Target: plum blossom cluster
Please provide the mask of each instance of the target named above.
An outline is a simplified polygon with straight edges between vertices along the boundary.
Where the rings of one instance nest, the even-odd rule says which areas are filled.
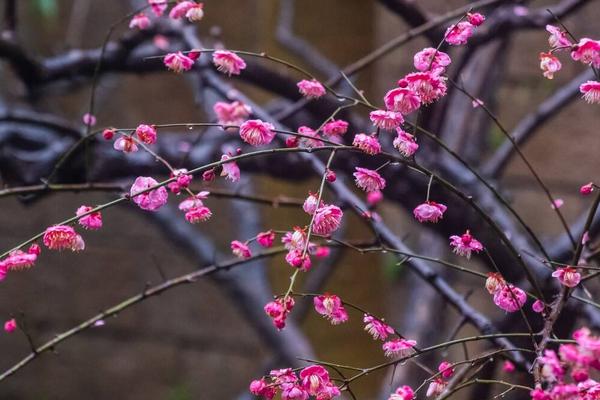
[[[369,314],[364,314],[363,318],[364,328],[374,339],[384,341],[382,348],[386,357],[395,357],[404,358],[414,353],[414,348],[417,342],[413,340],[406,339],[397,335],[399,337],[391,338],[389,337],[396,335],[395,330],[384,321]]]
[[[537,386],[530,394],[532,400],[557,400],[570,399],[591,400],[598,399],[600,395],[600,383],[592,378],[592,371],[600,371],[600,338],[591,334],[590,330],[584,327],[574,332],[572,336],[575,341],[575,344],[560,344],[558,351],[546,349],[543,355],[536,360],[541,367],[542,385]]]
[[[175,20],[179,20],[184,18],[191,22],[199,22],[204,16],[204,4],[200,2],[184,0],[185,1],[180,1],[174,5],[168,14],[168,18]],[[129,29],[139,29],[141,30],[148,29],[152,23],[151,17],[144,12],[139,13],[134,15],[129,23]],[[148,4],[154,15],[154,17],[158,18],[164,15],[167,10],[170,2],[166,0],[148,0]]]
[[[268,376],[251,382],[249,389],[251,393],[265,399],[272,399],[279,393],[282,400],[306,400],[310,397],[320,400],[330,400],[336,397],[340,396],[340,390],[331,379],[327,370],[323,367],[319,365],[311,365],[297,372],[289,368],[276,370],[272,370]]]
[[[548,41],[550,47],[550,51],[540,53],[540,67],[545,77],[549,79],[553,79],[555,73],[561,70],[562,65],[559,59],[554,54],[564,52],[570,52],[570,57],[572,61],[580,62],[585,65],[596,69],[600,67],[600,40],[595,40],[588,38],[583,38],[574,44],[575,39],[570,37],[570,35],[559,27],[552,25],[547,25],[546,29],[550,35]],[[584,100],[589,103],[600,104],[600,82],[596,80],[591,80],[580,84],[580,90]]]

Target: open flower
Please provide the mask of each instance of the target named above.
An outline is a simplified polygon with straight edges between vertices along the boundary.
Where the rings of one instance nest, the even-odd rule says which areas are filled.
[[[239,75],[241,71],[246,68],[246,64],[244,60],[236,54],[230,51],[224,50],[218,50],[213,53],[213,62],[219,72],[225,73],[229,75]]]
[[[314,220],[312,228],[313,232],[319,235],[328,236],[339,228],[343,214],[342,210],[338,207],[334,205],[326,205],[322,206],[316,210],[314,216]]]
[[[39,245],[33,243],[26,252],[18,249],[10,252],[8,256],[0,262],[0,281],[3,280],[7,272],[10,271],[27,269],[33,266],[37,258],[41,251]]]
[[[332,120],[324,125],[322,129],[323,134],[331,138],[338,137],[338,138],[346,133],[349,125],[348,122],[341,120]]]
[[[130,190],[130,196],[137,205],[144,210],[151,211],[155,211],[162,207],[167,201],[168,197],[168,193],[165,187],[161,186],[152,190],[147,190],[152,187],[157,186],[158,182],[154,179],[150,177],[143,177],[139,176],[134,182]]]
[[[85,244],[81,236],[77,234],[75,230],[71,226],[65,225],[56,225],[47,228],[43,236],[43,242],[46,247],[53,250],[59,250],[68,249],[74,251],[79,251],[85,249]]]
[[[147,29],[150,25],[151,23],[149,18],[143,13],[139,13],[135,15],[134,15],[130,21],[129,26],[130,30],[136,28],[142,30]]]
[[[224,125],[239,125],[243,123],[249,116],[252,112],[251,107],[239,101],[234,101],[230,103],[222,102],[216,102],[213,107],[213,111],[214,111],[217,117],[218,123]]]
[[[449,55],[441,51],[431,47],[429,47],[422,50],[415,54],[414,59],[414,65],[416,69],[423,72],[428,71],[432,71],[443,72],[448,65],[450,65],[451,61]]]
[[[443,215],[447,208],[445,205],[431,201],[428,201],[416,207],[413,211],[415,218],[420,222],[431,222],[436,223],[443,218]]]
[[[406,75],[404,79],[401,80],[400,84],[406,86],[413,91],[417,93],[422,104],[429,104],[446,95],[447,91],[446,78],[443,77],[434,72],[417,72]]]
[[[345,309],[341,300],[338,296],[334,295],[325,294],[313,298],[313,301],[316,312],[328,319],[329,319],[332,324],[336,325],[348,321],[348,315]]]
[[[483,245],[470,234],[468,229],[463,235],[459,236],[456,235],[450,236],[450,244],[453,248],[453,250],[456,254],[470,258],[472,252],[478,253],[483,250]]]
[[[229,180],[232,182],[237,182],[240,178],[240,169],[235,161],[231,161],[222,164],[221,176],[225,176]],[[221,161],[226,161],[232,157],[226,154],[225,154],[221,156]]]
[[[314,79],[310,80],[302,80],[296,84],[301,94],[308,99],[316,99],[326,94],[326,90],[320,82]]]
[[[177,73],[188,71],[193,67],[195,59],[188,55],[184,55],[181,51],[174,53],[170,53],[165,56],[163,61],[165,66],[169,69]]]
[[[121,151],[125,153],[132,153],[138,151],[138,147],[135,141],[132,137],[124,135],[126,136],[121,136],[114,141],[113,148],[116,150]]]
[[[378,140],[375,136],[371,135],[367,135],[363,133],[360,133],[355,135],[352,145],[371,155],[379,154],[381,151],[381,146]]]
[[[303,209],[307,214],[312,215],[321,204],[322,206],[322,201],[320,205],[319,203],[318,196],[317,194],[309,193],[309,195],[305,200],[303,204]]]
[[[384,343],[382,347],[387,357],[398,357],[403,358],[413,353],[413,348],[417,342],[413,340],[409,340],[402,338],[396,338],[398,339],[393,339]]]
[[[581,279],[581,275],[576,268],[569,266],[559,268],[552,273],[552,276],[558,279],[562,285],[567,287],[572,288],[578,285]]]
[[[136,128],[135,133],[138,137],[140,141],[146,144],[154,144],[157,139],[157,133],[155,128],[153,125],[141,124]]]
[[[406,87],[398,87],[387,92],[384,98],[385,105],[388,110],[402,113],[404,115],[409,114],[419,108],[421,104],[421,100],[418,94],[413,90]]]
[[[485,20],[485,16],[479,13],[469,13],[471,12],[467,13],[467,19],[473,26],[477,27],[481,25],[482,25]]]
[[[273,245],[275,237],[275,233],[271,230],[268,231],[259,233],[257,236],[257,241],[260,246],[265,248],[269,248]]]
[[[471,22],[463,21],[451,26],[446,30],[445,37],[446,42],[452,45],[463,45],[467,43],[468,39],[472,36],[474,28]]]
[[[404,121],[402,114],[398,112],[381,110],[375,110],[370,113],[370,119],[374,126],[377,128],[385,130],[391,130],[396,128],[401,125]]]
[[[600,104],[600,82],[596,81],[588,81],[580,85],[580,91],[583,95],[583,99],[587,102],[591,104]]]
[[[102,228],[102,216],[100,211],[97,211],[82,217],[78,220],[79,224],[83,226],[84,228],[89,229],[96,230]],[[93,209],[91,206],[82,205],[77,209],[76,214],[78,216],[87,213]]]
[[[564,47],[571,46],[572,44],[568,37],[566,32],[555,26],[551,25],[546,25],[546,31],[550,33],[548,41],[551,48]]]
[[[367,192],[379,191],[384,189],[386,185],[385,179],[376,171],[360,167],[356,167],[353,175],[355,178],[355,182],[358,187],[363,190]]]
[[[494,295],[494,303],[500,308],[508,312],[513,312],[517,311],[522,308],[526,301],[527,297],[526,293],[519,288],[511,284],[504,284]]]
[[[275,137],[274,126],[270,123],[259,120],[248,120],[240,125],[240,137],[246,142],[254,146],[269,144],[273,139]]]
[[[414,136],[406,132],[399,127],[397,130],[397,137],[393,141],[393,145],[402,155],[406,157],[410,157],[418,150],[419,146],[416,141]]]
[[[248,245],[237,240],[233,240],[235,241],[232,241],[230,246],[233,254],[240,258],[250,258],[252,255],[251,251]]]
[[[152,10],[155,14],[158,17],[162,16],[165,11],[167,8],[168,0],[148,0],[148,4],[150,5]]]
[[[539,56],[540,60],[540,67],[543,72],[543,76],[549,79],[553,79],[555,73],[561,69],[562,65],[559,59],[550,53],[546,53],[542,52]]]
[[[376,340],[386,340],[388,336],[394,333],[393,328],[386,324],[382,321],[370,315],[365,314],[363,318],[365,325],[364,329]]]
[[[588,38],[582,38],[577,44],[573,46],[573,49],[571,53],[571,58],[576,61],[579,61],[585,64],[593,66],[595,68],[600,68],[600,41],[593,40]]]

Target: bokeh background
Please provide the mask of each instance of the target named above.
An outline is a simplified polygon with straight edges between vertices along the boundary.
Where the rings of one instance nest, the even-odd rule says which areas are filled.
[[[232,399],[243,393],[250,380],[260,375],[271,353],[220,283],[205,279],[151,299],[74,338],[0,384],[0,399]],[[160,283],[159,267],[169,278],[199,267],[187,253],[179,249],[138,209],[127,204],[104,212],[104,229],[85,235],[87,250],[79,254],[44,252],[35,268],[12,276],[0,286],[0,320],[23,311],[34,342],[40,343],[86,319],[97,312],[140,291],[147,282]],[[598,108],[577,100],[549,122],[523,149],[555,195],[565,200],[563,210],[570,221],[580,214],[585,205],[577,195],[578,186],[597,177],[599,167]],[[448,334],[456,316],[425,288],[417,303],[407,295],[413,277],[386,255],[370,255],[342,254],[325,289],[402,325],[405,308],[412,307],[414,315],[432,316],[431,309],[443,310],[440,317],[431,318],[430,330],[417,339],[429,345]],[[409,28],[376,0],[303,0],[297,4],[293,29],[339,66],[345,66]],[[27,50],[47,57],[70,48],[95,48],[101,45],[109,26],[131,10],[130,2],[119,0],[20,0],[18,34]],[[204,112],[195,105],[189,82],[174,74],[163,73],[146,75],[111,75],[103,78],[98,92],[97,115],[99,126],[134,126],[143,120],[158,123],[204,120]],[[545,31],[527,31],[516,34],[502,61],[509,65],[495,104],[499,119],[510,128],[542,100],[581,71],[583,67],[567,62],[552,82],[541,77],[537,54],[548,46]],[[303,60],[285,50],[274,38],[280,4],[275,0],[206,0],[206,18],[197,26],[201,35],[216,35],[230,48],[262,51],[303,64]],[[112,196],[107,194],[60,194],[25,204],[14,197],[0,198],[0,246],[4,250],[71,214],[79,205],[102,203]],[[351,323],[334,327],[311,312],[302,324],[318,358],[347,364],[367,366],[384,360],[379,345],[362,332],[361,315],[351,313]],[[519,161],[513,161],[502,179],[517,210],[547,236],[560,231],[551,209]],[[387,88],[411,68],[413,54],[427,44],[419,38],[375,63],[361,74],[356,84],[378,105]],[[215,238],[225,255],[230,241],[236,238],[236,224],[246,214],[244,202],[219,199],[207,201],[217,215],[197,229]],[[78,122],[86,109],[90,85],[81,85],[78,89],[38,99],[32,108]],[[407,239],[426,249],[439,247],[439,239],[412,226],[405,210],[386,203],[381,213],[401,235],[411,231]],[[303,198],[309,189],[316,190],[316,180],[300,185],[254,176],[245,181],[256,193]],[[563,21],[581,36],[599,37],[600,2],[592,1],[584,10]],[[305,215],[294,210],[259,206],[266,227],[285,229],[305,223]],[[5,369],[29,352],[25,338],[17,334],[0,336],[0,369]],[[0,106],[23,104],[23,90],[7,65],[0,63]],[[374,374],[355,387],[359,398],[376,398],[387,380],[386,374]],[[284,290],[291,270],[278,259],[269,262],[269,275],[275,294]],[[422,7],[434,14],[450,11],[465,1],[420,0]],[[345,229],[349,237],[360,239],[365,227],[350,218]],[[259,102],[269,102],[271,96],[246,85],[236,84]],[[455,283],[466,292],[474,282],[463,278]],[[495,315],[488,298],[482,296],[482,308]],[[492,141],[501,142],[500,132],[492,132]],[[541,7],[552,2],[532,1],[530,5]],[[415,368],[406,365],[407,376]]]

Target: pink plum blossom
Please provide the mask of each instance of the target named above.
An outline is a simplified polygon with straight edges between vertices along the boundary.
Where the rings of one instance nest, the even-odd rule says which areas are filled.
[[[204,16],[203,3],[196,3],[186,11],[185,17],[191,22],[197,22],[201,20]]]
[[[257,241],[260,246],[265,248],[269,248],[272,247],[275,239],[275,233],[271,230],[268,231],[259,233],[257,236]]]
[[[230,103],[222,102],[218,102],[213,106],[213,110],[217,117],[218,123],[224,125],[235,125],[239,126],[241,124],[247,119],[252,112],[251,107],[239,101],[234,101]]]
[[[96,230],[102,228],[102,216],[100,211],[96,211],[82,217],[78,221],[80,225],[87,229]],[[90,206],[82,205],[77,210],[75,215],[80,216],[83,214],[90,212],[93,208]]]
[[[165,56],[163,62],[168,69],[173,71],[177,73],[181,73],[185,71],[189,71],[193,67],[194,63],[194,59],[188,55],[184,55],[181,51],[174,53],[170,53]]]
[[[468,39],[472,36],[474,28],[473,23],[466,21],[462,21],[457,24],[452,25],[446,30],[445,37],[445,41],[451,45],[463,45],[467,43]]]
[[[494,295],[493,299],[495,304],[500,308],[508,312],[513,312],[517,311],[522,308],[526,301],[527,297],[526,293],[519,288],[511,284],[506,284],[501,287]]]
[[[353,140],[353,146],[357,147],[366,153],[370,155],[375,155],[381,153],[381,146],[378,140],[375,136],[371,135],[367,135],[363,133],[358,133],[360,134],[356,134]]]
[[[409,340],[402,338],[396,338],[398,339],[393,339],[384,343],[382,347],[387,357],[398,357],[403,358],[413,353],[413,349],[417,342],[413,340]]]
[[[580,91],[583,95],[583,99],[587,102],[591,104],[600,104],[600,82],[596,81],[592,81],[590,80],[580,85]]]
[[[341,120],[332,120],[324,125],[322,129],[324,135],[331,137],[340,137],[346,133],[349,125],[348,122]]]
[[[132,137],[128,136],[124,135],[126,136],[121,136],[114,141],[113,148],[116,150],[126,153],[138,152],[138,147],[135,141]]]
[[[241,71],[246,68],[246,64],[244,60],[236,54],[230,51],[224,50],[218,50],[213,53],[213,62],[218,71],[228,74],[229,76],[234,75],[239,75]]]
[[[181,1],[174,6],[169,13],[169,18],[174,19],[180,19],[186,16],[187,11],[195,5],[195,2],[191,1],[183,0],[185,1]]]
[[[430,382],[426,394],[427,397],[436,397],[440,395],[444,392],[445,389],[447,384],[444,380],[439,377]]]
[[[471,12],[467,13],[467,19],[473,26],[477,27],[481,25],[482,25],[485,20],[485,16],[479,13],[469,13]]]
[[[447,361],[443,361],[439,364],[438,369],[438,373],[439,371],[442,377],[447,379],[453,376],[454,372],[454,368],[450,362]]]
[[[428,71],[434,71],[443,72],[448,65],[450,65],[451,61],[450,57],[446,53],[431,47],[429,47],[422,50],[415,54],[414,59],[414,65],[416,69],[423,72]]]
[[[140,141],[146,144],[152,144],[156,143],[157,135],[156,128],[152,125],[141,124],[136,128],[135,133],[138,137]]]
[[[318,196],[317,194],[309,193],[309,195],[305,200],[303,204],[303,209],[307,214],[312,215],[316,210],[322,203],[323,202],[319,203]]]
[[[143,13],[139,13],[135,15],[134,15],[130,21],[129,26],[130,30],[136,28],[141,30],[145,30],[146,29],[150,26],[151,22],[149,18]]]
[[[343,214],[342,210],[338,207],[334,205],[326,205],[322,206],[316,210],[313,217],[314,219],[312,228],[313,232],[319,235],[328,236],[330,235],[339,228]]]
[[[579,61],[585,64],[591,65],[595,68],[600,68],[600,41],[593,40],[588,38],[583,38],[577,44],[573,46],[573,49],[571,53],[571,58],[576,61]]]
[[[406,87],[398,87],[387,92],[384,98],[385,105],[388,110],[402,113],[400,114],[406,115],[418,109],[421,104],[421,100],[416,91]]]
[[[150,5],[152,10],[155,14],[158,17],[163,16],[162,15],[165,11],[167,8],[168,1],[166,0],[148,0],[148,4]]]
[[[468,260],[473,252],[477,253],[483,250],[483,245],[470,234],[469,229],[463,235],[459,236],[456,235],[450,236],[450,244],[453,248],[453,252],[461,256],[465,256]]]
[[[246,142],[254,146],[257,146],[269,144],[275,136],[274,127],[271,123],[258,120],[248,120],[240,125],[240,137]]]
[[[297,83],[297,86],[301,94],[308,99],[316,99],[321,97],[325,95],[326,91],[322,84],[318,81],[314,79],[309,80],[302,80]]]
[[[250,258],[252,255],[251,251],[248,245],[237,240],[233,240],[235,241],[232,241],[230,246],[233,254],[237,256],[239,258]]]
[[[154,179],[150,177],[145,177],[139,176],[134,182],[130,190],[130,196],[132,199],[141,209],[149,211],[155,211],[162,207],[167,201],[168,197],[168,193],[165,187],[161,186],[152,190],[147,190],[158,185],[158,182]]]
[[[550,33],[548,41],[551,48],[564,47],[573,45],[569,39],[566,32],[555,26],[551,25],[546,25],[546,31]]]
[[[431,201],[428,201],[416,207],[413,211],[415,218],[420,222],[431,222],[436,223],[443,218],[443,215],[447,208],[445,205]]]
[[[370,113],[370,119],[374,126],[377,128],[385,130],[392,130],[404,123],[404,119],[401,113],[392,111],[379,110],[375,110]]]
[[[562,285],[567,287],[572,288],[578,285],[581,279],[581,274],[576,270],[578,269],[568,266],[562,267],[555,270],[552,274],[552,276],[558,279]]]
[[[543,72],[543,76],[549,79],[553,79],[555,73],[559,71],[563,67],[559,59],[550,53],[546,53],[542,52],[539,56],[540,62],[540,67]]]
[[[405,78],[399,83],[402,85],[407,85],[408,88],[418,94],[422,104],[429,104],[446,95],[447,91],[446,78],[443,77],[434,72],[417,72],[406,75]]]
[[[221,176],[225,176],[229,180],[232,182],[237,182],[240,178],[240,169],[235,161],[229,161],[231,162],[226,162],[222,164]],[[229,160],[232,157],[224,153],[221,158],[221,161]]]
[[[355,182],[358,187],[363,190],[367,192],[379,191],[384,189],[386,185],[385,179],[376,171],[360,167],[356,167],[353,175],[355,178]]]
[[[401,128],[397,128],[397,137],[393,141],[393,146],[405,157],[412,157],[419,147],[414,136],[403,130]]]
[[[85,249],[85,244],[81,236],[77,234],[75,230],[71,226],[65,225],[54,225],[46,229],[43,236],[43,242],[46,247],[53,250],[58,250],[69,249],[73,251],[79,251]]]
[[[365,325],[364,329],[376,340],[386,340],[388,336],[394,333],[394,329],[382,321],[370,315],[365,314],[363,318]]]
[[[316,312],[328,319],[329,319],[332,324],[336,325],[348,321],[348,315],[345,309],[341,300],[338,296],[334,295],[324,294],[326,295],[314,296],[313,301]]]

